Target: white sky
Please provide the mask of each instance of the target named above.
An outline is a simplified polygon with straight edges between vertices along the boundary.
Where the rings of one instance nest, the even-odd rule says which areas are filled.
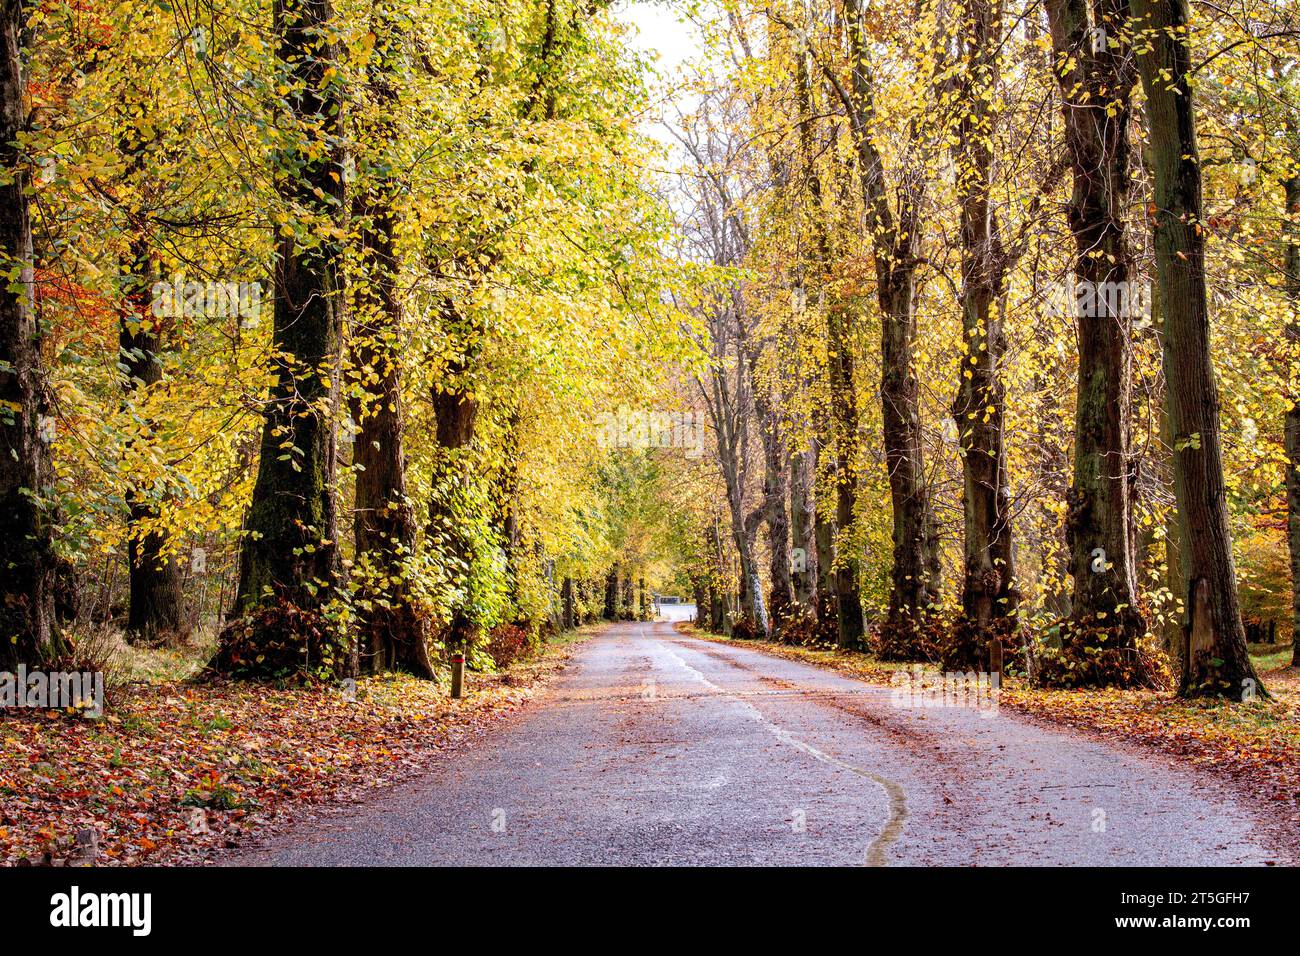
[[[682,68],[688,61],[698,59],[702,53],[701,39],[695,26],[684,19],[679,11],[686,5],[680,0],[616,0],[613,8],[616,19],[633,27],[627,39],[629,46],[643,54],[651,53],[658,76],[647,77],[652,96],[652,107],[642,126],[643,132],[665,144],[671,153],[677,152],[678,144],[660,122],[666,118],[674,124],[678,111],[690,112],[697,98],[693,92],[684,89]]]
[[[637,29],[630,42],[639,50],[658,52],[658,67],[667,79],[675,74],[678,66],[685,60],[700,53],[699,39],[694,27],[680,19],[677,9],[682,5],[672,0],[618,0],[614,5],[615,17],[622,22],[631,24]]]

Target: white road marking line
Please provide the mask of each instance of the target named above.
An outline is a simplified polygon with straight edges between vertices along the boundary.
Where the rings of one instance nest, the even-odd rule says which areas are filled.
[[[662,650],[684,670],[705,686],[717,693],[730,698],[780,741],[828,765],[854,774],[876,783],[884,792],[888,800],[890,816],[878,837],[866,850],[865,857],[868,866],[886,866],[885,849],[896,839],[907,816],[905,791],[894,782],[832,756],[800,739],[781,726],[771,721],[748,700],[723,688],[712,681],[669,648],[659,638],[653,638],[659,643]],[[647,637],[643,625],[640,630],[640,637]]]

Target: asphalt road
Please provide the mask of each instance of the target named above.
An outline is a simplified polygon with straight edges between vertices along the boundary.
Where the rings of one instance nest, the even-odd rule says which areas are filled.
[[[621,624],[581,646],[569,667],[519,715],[432,766],[428,775],[329,821],[304,824],[229,862],[266,865],[765,864],[822,865],[976,864],[1181,865],[1256,864],[1279,859],[1244,808],[1214,782],[1155,757],[1035,724],[1003,708],[899,708],[890,690],[740,647],[686,638],[661,624]]]

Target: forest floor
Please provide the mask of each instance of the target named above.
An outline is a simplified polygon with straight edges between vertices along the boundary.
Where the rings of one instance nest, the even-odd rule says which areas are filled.
[[[565,665],[576,643],[600,632],[599,624],[553,638],[539,653],[492,675],[468,674],[466,697],[451,701],[445,685],[398,676],[364,678],[347,690],[269,687],[238,682],[200,683],[190,682],[212,650],[200,643],[172,651],[129,651],[119,660],[118,683],[110,686],[102,719],[89,719],[56,711],[9,711],[0,721],[0,863],[132,865],[202,862],[212,851],[240,846],[253,831],[280,826],[313,807],[357,799],[373,788],[390,786],[425,769],[430,758],[510,714]]]
[[[1250,796],[1276,807],[1277,821],[1300,831],[1300,669],[1290,667],[1291,649],[1258,647],[1252,658],[1271,699],[1258,698],[1248,703],[1180,699],[1170,690],[1050,690],[1033,688],[1020,678],[1008,677],[1000,692],[1000,704],[1052,724],[1064,725],[1160,752],[1181,763],[1216,774]],[[865,653],[755,641],[737,641],[704,632],[687,623],[676,625],[681,632],[697,638],[759,650],[775,656],[831,669],[873,683],[889,685],[897,670],[910,670],[915,664],[884,663]]]

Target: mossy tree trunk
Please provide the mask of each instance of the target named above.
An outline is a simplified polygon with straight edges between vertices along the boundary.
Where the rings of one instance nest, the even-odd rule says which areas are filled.
[[[845,13],[852,67],[850,90],[843,95],[853,137],[868,236],[872,244],[881,322],[881,378],[882,430],[893,517],[893,561],[888,616],[880,636],[880,651],[889,658],[913,657],[930,605],[937,600],[940,568],[937,533],[924,466],[918,383],[914,367],[914,344],[917,332],[916,279],[923,185],[919,177],[904,175],[895,190],[890,188],[883,158],[874,141],[875,89],[869,70],[871,41],[864,7],[859,0],[846,0]],[[840,609],[842,645],[861,616],[860,597],[856,608]],[[850,517],[846,489],[841,488],[836,500],[840,540],[847,542],[843,520]],[[837,554],[837,569],[846,567],[845,555]],[[838,349],[831,357],[832,376],[840,353]],[[896,194],[897,209],[891,208],[891,192]]]
[[[187,632],[183,604],[182,571],[178,556],[165,556],[166,537],[155,530],[140,530],[160,515],[158,505],[148,484],[126,488],[128,539],[128,639],[148,645],[178,643]],[[129,237],[128,248],[120,263],[119,345],[118,366],[122,376],[123,400],[127,406],[144,397],[163,379],[161,352],[163,336],[161,309],[154,309],[151,294],[157,275],[152,259],[141,199],[135,199],[124,210]],[[125,98],[122,119],[125,128],[119,139],[132,198],[148,192],[148,160],[157,135],[140,121],[151,113],[152,97],[144,91],[135,91]],[[149,422],[145,432],[153,431]]]
[[[1048,0],[1047,7],[1073,181],[1068,220],[1075,241],[1074,288],[1070,297],[1078,340],[1078,375],[1073,474],[1067,528],[1073,586],[1072,621],[1062,655],[1086,667],[1061,667],[1060,678],[1077,683],[1133,683],[1146,679],[1137,664],[1135,642],[1146,626],[1136,606],[1135,534],[1132,510],[1134,466],[1131,450],[1131,308],[1130,257],[1124,227],[1130,179],[1130,96],[1137,79],[1131,49],[1123,33],[1128,23],[1128,0],[1100,0],[1090,13],[1087,0]]]
[[[816,593],[816,553],[814,504],[812,496],[814,461],[811,451],[801,450],[793,452],[790,459],[789,502],[790,529],[793,559],[791,563],[791,582],[793,599],[803,612],[812,607]]]
[[[337,140],[341,104],[335,75],[336,52],[330,36],[334,18],[330,0],[277,0],[273,11],[280,79],[287,88],[287,144],[273,156],[276,187],[286,207],[295,211],[296,227],[280,234],[274,273],[273,348],[274,380],[266,403],[257,477],[246,522],[234,612],[246,619],[225,628],[217,666],[251,674],[325,665],[313,645],[331,640],[326,627],[311,624],[336,581],[335,410],[342,335],[339,242],[318,227],[338,222],[344,197]]]
[[[1292,667],[1300,667],[1300,398],[1298,396],[1284,416],[1285,477],[1288,539],[1290,558],[1292,597]],[[1300,309],[1300,222],[1300,173],[1293,172],[1285,181],[1286,227],[1287,240],[1285,262],[1287,290],[1293,309]],[[1288,344],[1293,348],[1300,346],[1300,323],[1294,314],[1286,329]],[[1289,135],[1296,136],[1295,130],[1288,130]],[[1299,156],[1293,161],[1300,162]]]
[[[364,144],[379,161],[366,171],[355,205],[361,257],[360,281],[354,295],[353,367],[365,396],[355,403],[354,416],[359,428],[354,447],[354,463],[358,468],[355,490],[354,533],[356,559],[384,584],[374,589],[363,583],[360,623],[362,667],[374,674],[396,669],[429,679],[436,675],[428,653],[428,624],[414,604],[407,565],[417,546],[418,524],[407,490],[402,381],[403,304],[398,286],[400,262],[397,246],[398,211],[395,204],[403,186],[395,174],[398,164],[387,152],[397,137],[394,114],[398,98],[393,76],[402,58],[400,33],[389,4],[377,3],[372,21],[376,39],[368,74],[369,114]]]
[[[952,669],[987,668],[987,642],[1011,636],[1018,597],[1015,590],[1007,461],[1004,442],[1005,395],[999,367],[1006,347],[998,301],[1003,291],[1006,255],[991,199],[996,115],[993,101],[1002,31],[1000,16],[987,0],[967,0],[963,14],[964,63],[956,81],[957,101],[963,105],[953,157],[957,175],[962,249],[961,311],[965,348],[953,409],[963,473],[964,550],[963,617],[944,664]]]
[[[24,79],[21,72],[21,40],[26,25],[19,0],[4,0],[0,12],[0,170],[0,267],[14,276],[0,287],[0,669],[13,671],[19,663],[34,667],[62,654],[64,649],[57,625],[55,611],[56,560],[53,547],[51,518],[43,499],[50,491],[51,472],[50,449],[41,425],[48,411],[41,366],[41,337],[33,311],[33,252],[27,193],[30,184],[29,161],[15,144],[26,123]]]
[[[158,505],[147,487],[133,487],[126,490],[128,509],[128,572],[129,590],[127,638],[147,645],[179,643],[189,629],[185,621],[181,566],[177,555],[165,555],[167,540],[158,530],[140,530],[159,517]],[[124,400],[128,405],[162,382],[163,373],[160,353],[163,332],[149,300],[154,277],[147,243],[143,238],[143,223],[133,222],[129,250],[123,262],[122,297],[119,314],[119,360]],[[128,155],[136,155],[135,172],[142,171],[145,145],[134,130],[127,142]]]
[[[1134,0],[1135,25],[1142,35],[1137,59],[1146,96],[1156,209],[1153,233],[1164,325],[1164,360],[1183,574],[1187,589],[1187,619],[1180,693],[1186,696],[1223,696],[1241,699],[1264,693],[1246,649],[1229,527],[1221,456],[1219,399],[1212,364],[1202,222],[1202,182],[1190,77],[1189,12],[1186,0]]]

